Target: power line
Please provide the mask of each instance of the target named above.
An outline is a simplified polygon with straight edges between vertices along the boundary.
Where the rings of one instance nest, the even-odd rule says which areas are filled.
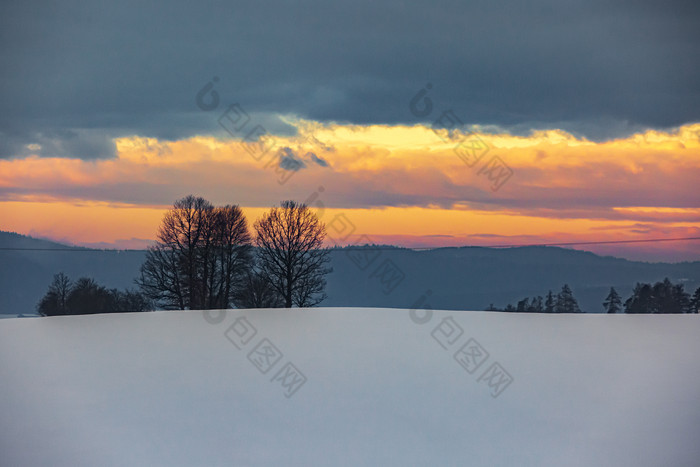
[[[628,240],[594,241],[570,242],[548,243],[513,244],[471,245],[466,245],[446,247],[412,247],[390,246],[382,246],[372,247],[372,249],[379,250],[394,250],[399,249],[422,250],[429,250],[443,248],[477,247],[486,248],[511,248],[524,247],[557,246],[592,245],[616,244],[645,243],[684,241],[700,240],[700,237],[681,237],[677,238],[663,238]],[[76,253],[89,252],[115,252],[136,253],[148,251],[144,249],[103,249],[76,247],[42,248],[20,247],[0,247],[0,251],[35,251],[70,252]],[[346,245],[356,247],[365,245]]]
[[[680,238],[665,238],[649,239],[629,240],[607,241],[572,242],[558,243],[532,244],[501,245],[490,246],[493,248],[517,247],[534,246],[559,246],[582,245],[614,244],[635,243],[647,243],[656,242],[677,241],[696,240],[700,240],[700,237],[684,237]]]
[[[11,247],[0,247],[0,251],[49,251],[72,252],[144,252],[148,250],[142,249],[102,249],[88,248],[78,247],[42,248]]]
[[[468,245],[440,247],[391,247],[378,246],[372,249],[382,250],[399,249],[404,248],[414,250],[429,250],[441,248],[454,248],[469,247],[492,248],[505,248],[528,247],[551,246],[595,245],[612,244],[639,243],[666,242],[679,241],[700,240],[700,237],[682,237],[678,238],[665,238],[647,239],[629,240],[607,241],[592,241],[572,242],[550,243],[511,244],[473,245]],[[348,245],[351,246],[361,246],[359,245]]]

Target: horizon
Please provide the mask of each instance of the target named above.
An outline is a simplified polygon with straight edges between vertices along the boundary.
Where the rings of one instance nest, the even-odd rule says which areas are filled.
[[[371,243],[352,243],[328,245],[324,245],[325,248],[335,249],[354,248],[367,248],[380,250],[384,249],[388,250],[401,249],[420,252],[447,249],[480,248],[494,250],[504,250],[534,248],[548,248],[592,254],[601,258],[608,258],[619,259],[634,262],[674,264],[700,262],[700,260],[659,261],[642,259],[634,259],[600,253],[583,248],[576,248],[572,245],[542,244],[498,245],[456,245],[425,247],[413,247],[394,244]],[[70,248],[77,248],[94,251],[139,252],[146,252],[150,246],[155,244],[156,240],[134,239],[128,240],[125,242],[143,242],[143,247],[126,247],[120,246],[119,242],[111,243],[74,243],[67,239],[54,239],[46,237],[37,237],[17,232],[0,230],[0,234],[4,233],[22,236],[34,240],[46,241]],[[0,250],[43,251],[43,249],[16,247],[0,247]],[[593,248],[606,246],[604,243],[589,246]],[[657,240],[651,241],[671,241],[675,239]],[[366,235],[362,237],[369,239]]]

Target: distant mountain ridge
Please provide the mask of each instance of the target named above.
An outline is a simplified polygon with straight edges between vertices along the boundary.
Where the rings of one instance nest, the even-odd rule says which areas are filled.
[[[612,285],[625,300],[637,282],[655,282],[667,277],[674,283],[684,283],[686,291],[691,292],[700,285],[700,261],[677,263],[647,263],[597,255],[589,252],[553,247],[486,248],[482,247],[452,247],[418,251],[397,247],[366,247],[338,248],[331,250],[331,265],[334,270],[327,278],[327,299],[321,306],[395,307],[400,308],[424,307],[452,310],[484,310],[491,304],[502,307],[528,296],[545,295],[550,288],[556,294],[565,282],[570,285],[583,311],[596,313],[602,311],[602,303]],[[54,274],[63,271],[73,279],[83,276],[91,277],[107,287],[132,288],[145,255],[144,251],[102,251],[70,246],[9,232],[0,232],[0,248],[37,248],[41,251],[15,250],[0,250],[0,313],[15,315],[33,313],[37,302],[45,292]]]
[[[63,244],[49,240],[37,238],[13,232],[5,231],[0,231],[0,248],[43,248],[54,249],[77,248],[81,248]]]
[[[329,307],[349,303],[353,306],[384,306],[411,308],[422,300],[434,309],[458,309],[485,310],[491,303],[500,308],[526,297],[544,296],[550,289],[556,294],[566,282],[570,285],[583,311],[594,313],[603,312],[602,303],[612,285],[625,300],[637,282],[655,282],[668,277],[674,283],[683,283],[687,291],[692,292],[700,283],[700,262],[666,263],[646,263],[611,257],[602,257],[590,252],[554,247],[528,247],[506,248],[460,247],[418,251],[403,249],[377,249],[374,262],[362,270],[353,259],[350,250],[337,250],[333,258],[334,276],[328,280]],[[404,277],[393,286],[382,287],[382,276],[388,277],[386,267],[395,265]],[[355,284],[349,288],[343,284]]]
[[[31,314],[35,312],[36,304],[46,291],[55,273],[63,272],[73,279],[85,276],[94,278],[100,283],[109,287],[123,288],[134,287],[133,281],[143,260],[144,251],[101,251],[67,245],[47,240],[35,238],[11,232],[0,231],[0,248],[11,248],[11,250],[0,250],[0,314]]]

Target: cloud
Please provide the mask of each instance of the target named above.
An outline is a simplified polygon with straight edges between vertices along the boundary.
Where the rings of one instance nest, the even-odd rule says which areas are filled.
[[[329,165],[327,161],[319,157],[314,153],[309,151],[306,155],[306,157],[308,157],[314,162],[320,166],[324,167],[328,167],[328,165]]]
[[[134,137],[116,139],[116,158],[93,161],[70,158],[42,158],[34,156],[0,162],[0,200],[20,200],[38,196],[67,200],[79,199],[149,205],[166,205],[186,193],[196,193],[220,203],[236,202],[246,206],[268,206],[289,198],[304,200],[320,186],[324,187],[323,201],[328,208],[347,209],[401,207],[416,207],[488,212],[509,215],[523,215],[541,219],[603,219],[609,221],[687,223],[700,223],[700,195],[695,187],[700,175],[700,140],[695,136],[700,125],[688,126],[671,133],[650,131],[627,138],[601,143],[580,139],[558,130],[535,133],[525,138],[504,134],[476,134],[489,147],[482,159],[476,160],[454,151],[455,141],[444,140],[429,127],[372,125],[316,125],[314,137],[335,149],[324,153],[324,164],[299,155],[314,154],[315,146],[305,134],[275,138],[279,148],[256,160],[238,142],[208,137],[194,137],[179,141]],[[495,192],[486,169],[497,156],[514,174]],[[475,135],[456,132],[454,136],[471,138]]]
[[[270,133],[290,136],[280,115],[293,115],[313,121],[359,124],[410,124],[432,122],[442,110],[453,109],[465,124],[491,125],[524,136],[534,129],[558,128],[595,140],[615,139],[651,128],[668,129],[700,120],[700,69],[692,58],[699,55],[700,3],[687,1],[655,2],[553,1],[460,2],[442,0],[425,7],[396,1],[296,2],[277,1],[234,4],[209,1],[194,3],[178,0],[163,4],[128,0],[112,4],[68,0],[58,5],[41,2],[3,2],[0,9],[2,79],[0,127],[0,157],[25,157],[29,151],[43,157],[75,157],[90,159],[114,157],[112,141],[130,135],[177,141],[195,136],[222,134],[216,120],[229,104],[238,103]],[[433,113],[419,118],[409,113],[409,101],[429,82]],[[211,81],[220,101],[216,109],[205,111],[196,106],[195,95]],[[41,152],[27,149],[30,144],[42,145]],[[154,17],[161,18],[160,27],[153,28]]]
[[[10,134],[0,133],[0,157],[20,157],[33,155],[49,157],[54,157],[88,159],[97,159],[112,158],[116,155],[114,142],[108,131],[100,129],[74,129],[61,128],[42,132],[28,132],[20,137]]]
[[[306,167],[306,164],[300,159],[297,156],[291,148],[287,147],[283,147],[280,151],[280,158],[279,167],[285,170],[292,171],[296,172]]]

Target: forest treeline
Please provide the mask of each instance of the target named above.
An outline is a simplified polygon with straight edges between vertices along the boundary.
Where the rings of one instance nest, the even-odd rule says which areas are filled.
[[[698,313],[700,309],[700,287],[691,295],[684,290],[683,284],[673,284],[667,278],[654,284],[644,283],[637,283],[630,297],[623,302],[617,291],[612,287],[602,303],[604,313],[627,313],[631,314],[650,313],[659,314]],[[569,285],[565,284],[559,293],[554,295],[551,290],[544,296],[526,297],[514,304],[508,304],[505,308],[499,309],[491,305],[487,310],[496,311],[519,312],[554,313],[582,313]]]

